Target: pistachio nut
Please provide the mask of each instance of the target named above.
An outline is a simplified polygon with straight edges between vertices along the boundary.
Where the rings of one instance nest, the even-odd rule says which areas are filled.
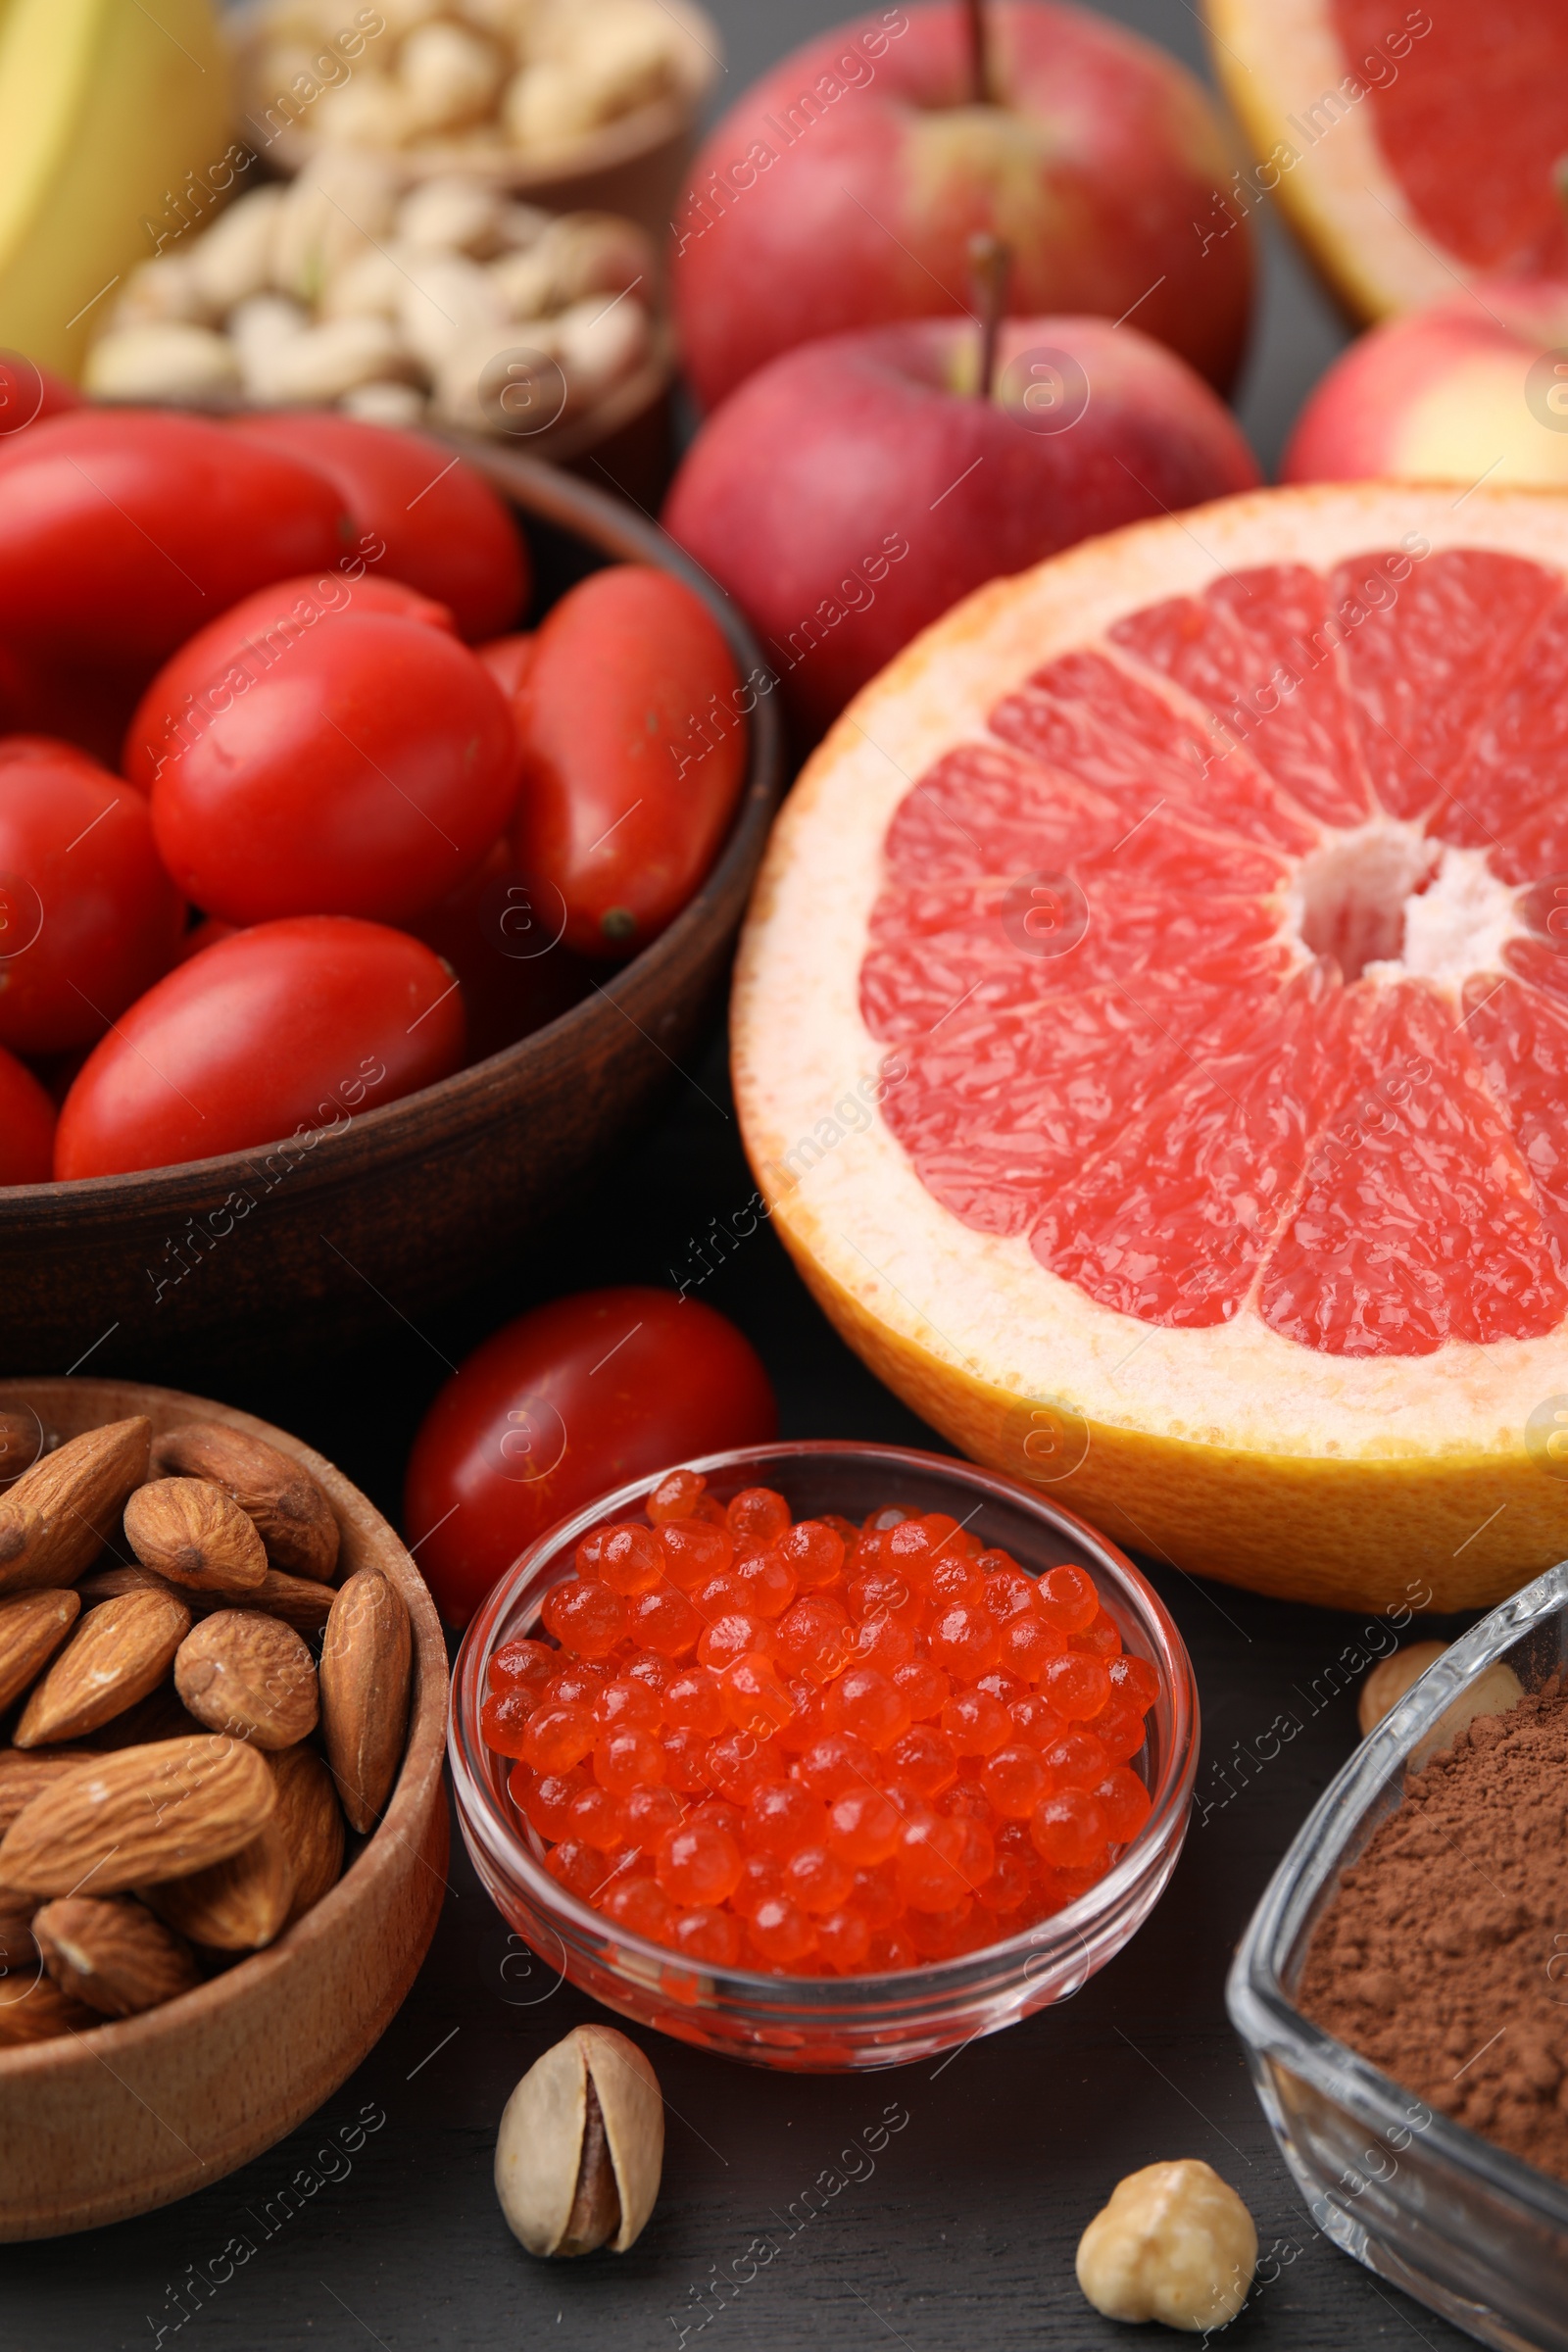
[[[615,2252],[625,2251],[641,2232],[654,2207],[660,2183],[663,2143],[663,2105],[658,2080],[648,2058],[626,2037],[611,2028],[584,2024],[544,2054],[518,2082],[504,2110],[497,2143],[495,2175],[498,2199],[511,2230],[530,2253],[541,2256],[577,2256],[609,2243]]]

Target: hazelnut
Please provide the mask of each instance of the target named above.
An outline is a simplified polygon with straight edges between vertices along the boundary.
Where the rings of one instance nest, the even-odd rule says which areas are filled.
[[[613,2029],[585,2024],[544,2054],[518,2082],[502,2114],[495,2168],[496,2191],[508,2224],[528,2252],[542,2256],[577,2256],[609,2243],[616,2253],[628,2249],[652,2213],[660,2183],[663,2142],[663,2105],[651,2063],[637,2046]]]
[[[1082,2235],[1076,2257],[1077,2281],[1089,2301],[1106,2317],[1135,2324],[1154,2320],[1195,2332],[1224,2327],[1239,2314],[1250,2287],[1257,2255],[1256,2230],[1242,2199],[1201,2160],[1186,2159],[1155,2163],[1122,2180]]]

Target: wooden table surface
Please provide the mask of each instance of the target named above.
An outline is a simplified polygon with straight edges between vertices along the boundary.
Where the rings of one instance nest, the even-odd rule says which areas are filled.
[[[1226,2342],[1241,2352],[1362,2352],[1369,2344],[1457,2346],[1469,2340],[1338,2253],[1316,2233],[1275,2152],[1223,2007],[1223,1976],[1250,1911],[1303,1814],[1355,1740],[1351,1694],[1314,1705],[1313,1690],[1359,1621],[1273,1604],[1152,1565],[1149,1572],[1178,1621],[1196,1664],[1204,1717],[1199,1808],[1171,1888],[1134,1943],[1073,2001],[947,2058],[861,2079],[772,2076],[644,2034],[670,2110],[663,2190],[654,2219],[631,2253],[553,2266],[529,2260],[505,2230],[490,2181],[498,2116],[517,2077],[593,2005],[519,1955],[457,1846],[438,1938],[412,1996],[367,2064],[309,2125],[248,2169],[167,2211],[82,2237],[0,2249],[0,2346],[27,2352],[116,2352],[177,2342],[181,2352],[352,2352],[368,2341],[398,2352],[453,2346],[526,2352],[872,2352],[891,2343],[925,2352],[1065,2352],[1175,2339],[1120,2329],[1085,2305],[1072,2277],[1076,2237],[1121,2175],[1161,2157],[1202,2156],[1243,2193],[1271,2262]],[[453,1361],[499,1321],[537,1298],[616,1280],[672,1281],[691,1269],[697,1237],[751,1197],[715,1042],[643,1147],[486,1294],[412,1330],[389,1303],[384,1338],[354,1359],[223,1383],[223,1396],[308,1437],[397,1518],[403,1459],[419,1416]],[[778,1387],[783,1434],[939,1445],[833,1337],[764,1226],[700,1291],[750,1333]],[[1262,328],[1240,402],[1264,466],[1344,331],[1267,221]],[[727,93],[843,11],[830,0],[708,0],[728,41]],[[1106,10],[1201,67],[1197,18],[1186,0],[1147,0]],[[1302,1735],[1248,1779],[1223,1767],[1286,1707],[1306,1719]],[[818,2217],[800,2224],[802,2192],[825,2174],[839,2185]]]

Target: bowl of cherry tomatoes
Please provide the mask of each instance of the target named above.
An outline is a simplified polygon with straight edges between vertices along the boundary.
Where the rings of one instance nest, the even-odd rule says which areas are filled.
[[[733,609],[651,523],[595,488],[510,452],[295,411],[213,420],[156,411],[96,410],[41,398],[33,422],[0,440],[0,1368],[228,1353],[356,1337],[394,1303],[406,1315],[456,1292],[516,1244],[651,1111],[713,1009],[782,780],[771,674]]]

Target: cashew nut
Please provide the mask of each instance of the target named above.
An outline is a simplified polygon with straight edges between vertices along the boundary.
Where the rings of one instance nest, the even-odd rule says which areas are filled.
[[[482,267],[458,254],[409,254],[399,300],[399,322],[404,343],[432,375],[439,369],[447,353],[470,336],[489,329],[499,341],[508,319],[500,295]]]
[[[90,352],[83,372],[83,388],[95,398],[153,402],[184,400],[240,388],[240,368],[233,347],[220,333],[193,324],[166,321],[127,326],[103,337]]]
[[[1192,2332],[1221,2328],[1234,2319],[1247,2299],[1256,2263],[1257,2237],[1250,2216],[1238,2194],[1200,2159],[1155,2163],[1122,2180],[1082,2235],[1076,2257],[1077,2281],[1088,2300],[1106,2317],[1135,2324],[1152,2319]]]
[[[235,201],[197,240],[189,257],[191,277],[199,294],[216,314],[225,314],[242,301],[269,288],[284,189],[278,185],[255,188]]]

